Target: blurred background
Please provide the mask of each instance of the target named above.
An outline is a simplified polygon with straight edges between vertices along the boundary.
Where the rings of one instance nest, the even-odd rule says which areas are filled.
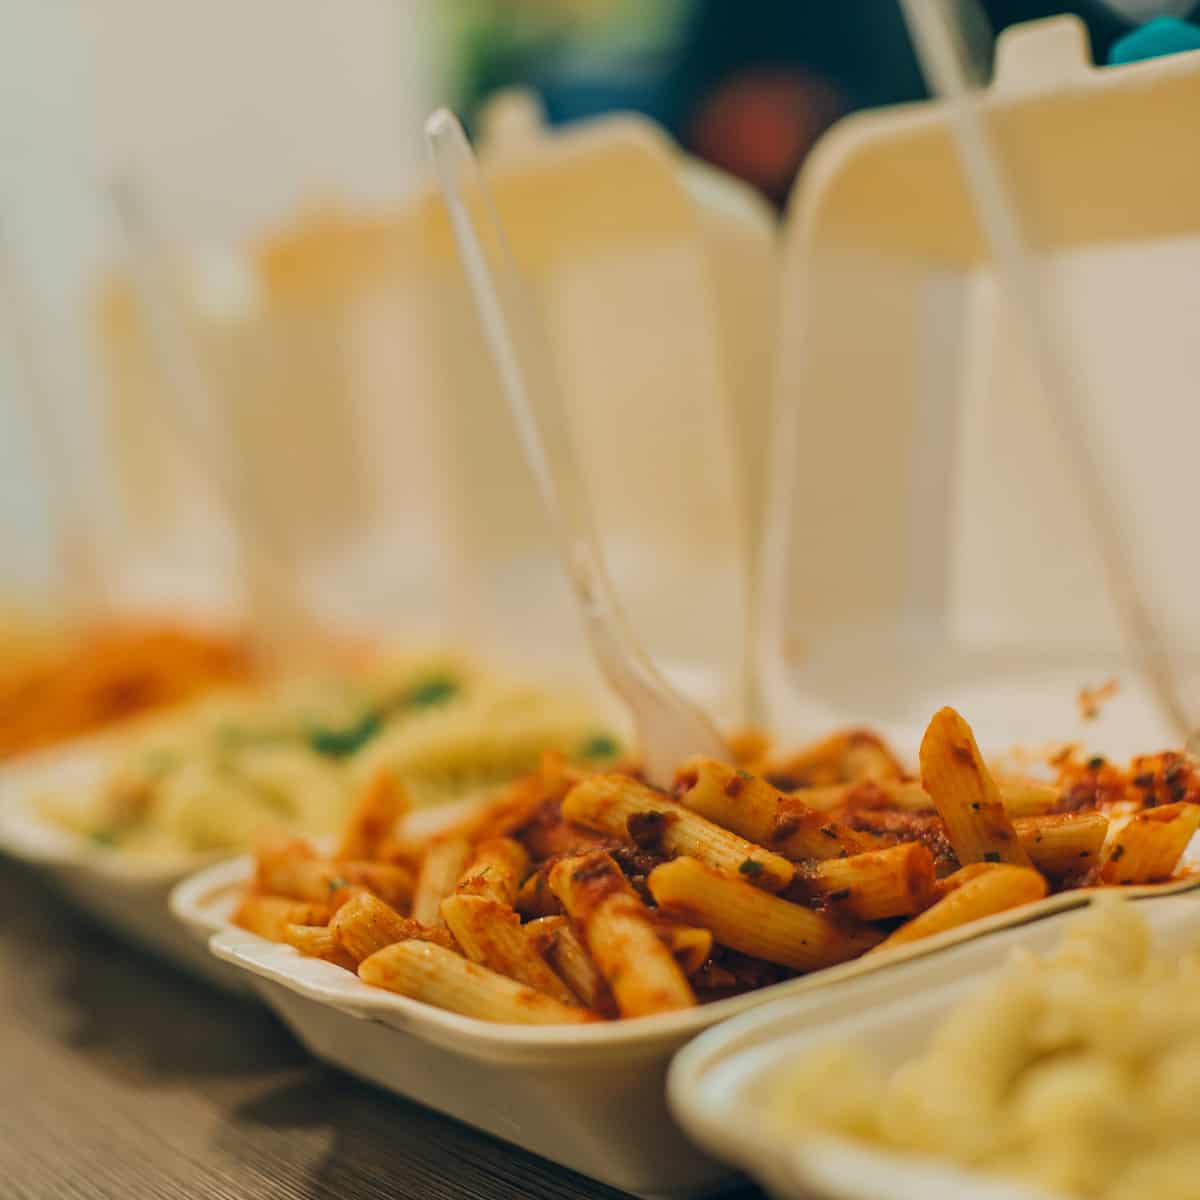
[[[53,591],[55,485],[47,465],[70,477],[71,501],[99,545],[117,545],[128,532],[131,505],[155,509],[155,462],[135,462],[145,412],[118,395],[137,390],[121,352],[121,298],[104,284],[121,255],[107,190],[114,171],[134,165],[151,196],[165,238],[190,247],[252,244],[287,274],[287,246],[271,260],[271,237],[330,211],[382,212],[417,187],[423,176],[422,119],[438,103],[450,103],[476,125],[489,96],[514,85],[533,89],[553,125],[629,109],[651,116],[686,151],[749,183],[776,210],[784,205],[797,170],[820,133],[846,112],[923,97],[923,87],[895,0],[842,0],[838,4],[772,0],[322,0],[211,0],[203,5],[144,0],[44,3],[4,0],[0,8],[0,147],[5,165],[0,202],[7,276],[24,331],[0,342],[0,533],[5,575],[23,594],[48,595]],[[992,0],[986,6],[995,28],[1052,12],[1073,10],[1086,20],[1097,62],[1134,22],[1158,11],[1188,15],[1189,2]],[[219,308],[240,285],[209,262],[201,273]],[[313,452],[337,456],[326,434],[317,433]],[[49,436],[32,408],[53,407]],[[147,441],[147,460],[162,453]]]

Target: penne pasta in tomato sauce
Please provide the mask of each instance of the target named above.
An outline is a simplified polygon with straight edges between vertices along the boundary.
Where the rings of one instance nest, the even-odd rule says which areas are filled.
[[[331,857],[293,838],[264,837],[235,924],[356,973],[365,983],[479,1019],[512,1023],[576,1024],[670,1013],[869,955],[883,967],[887,950],[952,933],[968,937],[975,923],[1006,912],[1033,912],[1044,897],[1070,888],[1150,885],[1182,879],[1186,846],[1200,827],[1200,770],[1183,754],[1142,755],[1126,767],[1067,751],[1054,760],[1054,782],[993,771],[962,714],[943,708],[931,718],[912,774],[880,738],[862,729],[836,733],[790,756],[776,758],[763,735],[742,735],[733,764],[701,758],[682,763],[670,792],[647,785],[634,766],[591,774],[548,754],[540,769],[435,835],[394,834],[406,803],[402,792],[382,776],[370,780]]]

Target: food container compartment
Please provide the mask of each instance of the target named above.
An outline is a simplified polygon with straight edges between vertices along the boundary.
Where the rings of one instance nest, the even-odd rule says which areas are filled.
[[[102,924],[175,965],[232,991],[248,992],[244,978],[206,953],[202,940],[180,936],[179,926],[168,909],[167,898],[180,879],[224,855],[190,855],[152,860],[114,853],[46,820],[36,809],[35,798],[44,792],[95,787],[107,770],[108,739],[98,738],[68,748],[48,751],[5,766],[0,778],[0,851],[34,866],[97,923]]]
[[[902,1156],[832,1137],[809,1137],[772,1128],[763,1116],[768,1083],[800,1058],[823,1047],[854,1042],[889,1070],[916,1055],[961,996],[978,986],[1017,946],[1044,954],[1056,948],[1073,915],[1063,914],[1026,928],[1002,934],[933,960],[920,988],[895,989],[889,1003],[879,994],[815,995],[799,1002],[775,1003],[733,1020],[697,1039],[674,1059],[667,1083],[671,1110],[687,1132],[708,1152],[748,1172],[781,1200],[1065,1200],[1027,1187],[927,1159]],[[1200,899],[1175,897],[1140,904],[1160,949],[1167,953],[1195,947],[1200,937]]]
[[[772,728],[791,737],[853,722],[880,728],[905,749],[914,748],[930,712],[951,703],[971,721],[986,748],[1079,738],[1096,751],[1124,757],[1175,741],[1123,644],[1090,522],[1016,317],[1006,306],[964,181],[945,104],[924,103],[855,114],[836,124],[805,162],[782,235],[776,407],[764,570],[765,624],[761,658]],[[981,100],[1015,184],[1069,340],[1100,461],[1120,500],[1139,584],[1163,626],[1192,711],[1200,712],[1200,629],[1192,602],[1197,576],[1183,486],[1200,426],[1193,402],[1194,281],[1200,261],[1200,159],[1195,153],[1195,114],[1200,97],[1200,53],[1187,53],[1122,67],[1093,67],[1082,22],[1065,16],[1008,28],[997,41],[994,75]],[[1081,720],[1076,695],[1115,676],[1122,689],[1094,721]]]
[[[211,866],[180,885],[171,896],[172,910],[197,939],[210,931],[212,954],[246,973],[254,986],[317,1057],[592,1177],[640,1195],[685,1196],[719,1185],[729,1172],[695,1151],[669,1115],[663,1085],[670,1057],[698,1033],[776,998],[821,1022],[834,1020],[852,1009],[884,1004],[995,964],[1006,945],[1026,934],[1025,923],[1087,903],[1086,892],[1065,893],[911,945],[682,1013],[579,1028],[502,1026],[465,1018],[365,984],[350,972],[227,924],[234,896],[252,874],[252,860],[244,858]],[[1163,886],[1173,890],[1197,886],[1194,879]]]

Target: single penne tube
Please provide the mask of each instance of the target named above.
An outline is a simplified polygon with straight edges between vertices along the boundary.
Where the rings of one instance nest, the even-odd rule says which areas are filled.
[[[341,946],[336,936],[329,927],[298,924],[287,924],[284,929],[282,940],[296,949],[305,956],[322,959],[351,970],[356,969],[357,961],[349,956]]]
[[[525,879],[518,892],[513,905],[523,916],[530,918],[545,918],[562,914],[562,906],[549,884],[549,865],[543,864]]]
[[[689,855],[735,877],[740,876],[769,891],[782,890],[792,879],[795,867],[786,859],[736,834],[646,786],[622,775],[593,776],[574,787],[563,802],[563,814],[568,820],[616,838],[630,838],[646,849],[666,855]]]
[[[385,946],[404,940],[431,940],[453,950],[455,942],[445,929],[423,924],[415,919],[403,916],[388,904],[370,893],[362,892],[353,896],[340,906],[330,921],[329,928],[341,947],[354,962],[360,962]]]
[[[846,808],[884,806],[910,811],[921,811],[932,809],[932,802],[918,781],[909,780],[868,780],[822,787],[803,788],[790,794],[792,798],[819,812],[825,813]]]
[[[1029,780],[996,778],[996,783],[1005,809],[1011,818],[1034,817],[1050,814],[1060,799],[1059,789],[1053,785]]]
[[[336,860],[376,860],[381,846],[392,835],[397,823],[408,807],[404,791],[392,770],[380,769],[372,775],[345,822],[338,848],[334,855]]]
[[[621,1016],[633,1017],[694,1007],[696,1000],[684,973],[659,938],[645,905],[629,886],[616,863],[605,852],[593,852],[583,856],[560,860],[551,871],[551,885],[578,929],[589,954],[610,987]]]
[[[577,1003],[573,993],[538,952],[522,929],[518,915],[510,908],[484,896],[456,893],[442,902],[442,913],[448,928],[466,957],[491,969],[569,1005]]]
[[[568,766],[563,756],[556,752],[544,752],[538,771],[514,781],[494,800],[465,815],[443,833],[447,837],[461,837],[473,843],[490,838],[511,835],[529,823],[548,800],[560,799],[580,775]]]
[[[950,890],[932,906],[892,933],[876,950],[881,950],[917,941],[975,921],[1043,898],[1047,891],[1046,881],[1039,873],[1031,868],[1000,864],[983,864],[991,869],[976,872],[970,867],[964,869],[972,873],[966,881]]]
[[[1157,882],[1168,879],[1175,873],[1181,857],[1200,823],[1200,806],[1187,801],[1139,811],[1115,831],[1104,851],[1104,859],[1100,872],[1100,880],[1107,884],[1133,884]]]
[[[657,909],[652,909],[649,914],[659,938],[671,953],[683,971],[689,978],[698,972],[711,955],[714,942],[713,934],[708,930],[684,923]]]
[[[316,903],[327,902],[338,906],[355,888],[366,888],[392,905],[406,905],[413,894],[413,878],[410,870],[398,864],[366,862],[334,862],[305,857],[292,853],[258,856],[257,885],[262,891]]]
[[[806,888],[809,893],[862,920],[870,921],[915,915],[931,905],[935,897],[935,863],[930,851],[920,843],[904,843],[899,845],[842,859],[822,860],[798,875],[797,885]]]
[[[769,773],[790,778],[807,787],[819,787],[871,779],[898,779],[904,774],[895,756],[878,735],[866,730],[851,729],[835,732],[772,765]]]
[[[232,923],[269,940],[280,942],[285,940],[285,930],[290,924],[311,926],[322,925],[331,918],[330,906],[301,901],[279,896],[249,893],[243,897],[231,918]]]
[[[1035,868],[1051,878],[1058,879],[1090,870],[1100,862],[1109,822],[1104,814],[1096,812],[1069,813],[1017,818],[1013,822],[1017,836]]]
[[[876,944],[884,935],[869,927],[846,923],[779,898],[723,874],[694,859],[681,857],[653,869],[646,883],[661,909],[711,931],[717,943],[748,955],[800,971],[810,971],[855,958]]]
[[[535,919],[523,927],[527,936],[583,1005],[605,1016],[613,1017],[617,1015],[616,1003],[607,984],[569,920],[565,916],[557,915]]]
[[[454,891],[457,882],[471,854],[471,845],[463,836],[450,836],[433,840],[428,846],[418,871],[411,907],[411,915],[424,925],[445,926],[440,909],[441,902]]]
[[[405,941],[385,947],[359,964],[358,975],[367,984],[395,992],[449,1011],[491,1022],[528,1025],[551,1024],[579,1024],[597,1020],[596,1015],[581,1006],[565,1004],[545,994],[471,961],[454,952],[432,943],[419,941]]]
[[[520,887],[529,871],[529,855],[520,843],[509,837],[488,838],[477,844],[456,884],[455,890],[461,893],[486,897],[501,905],[512,907]]]
[[[713,760],[700,758],[685,763],[676,775],[676,794],[685,809],[758,844],[768,847],[787,859],[824,859],[850,856],[880,847],[880,837],[854,830],[829,818],[828,814],[808,806],[801,793],[793,795],[784,794],[759,777]],[[681,847],[677,852],[710,861]]]
[[[847,808],[884,806],[912,812],[920,812],[934,809],[933,801],[918,780],[885,779],[864,781],[821,787],[807,787],[789,794],[818,812],[829,812]],[[1059,799],[1059,790],[1051,785],[1024,781],[996,781],[1005,808],[1011,817],[1046,814],[1051,811]]]
[[[564,915],[558,914],[541,917],[527,922],[522,927],[524,935],[537,952],[544,957],[547,957],[555,941],[563,929],[568,928],[570,923]]]
[[[1001,862],[1029,868],[1030,860],[1015,832],[996,785],[983,761],[970,726],[954,709],[946,707],[936,713],[927,727],[920,749],[921,779],[946,827],[947,836],[961,865],[978,862]]]
[[[953,891],[958,889],[979,876],[990,873],[1005,865],[988,862],[970,864],[960,868],[949,875],[936,881],[934,893],[935,900],[940,900]]]

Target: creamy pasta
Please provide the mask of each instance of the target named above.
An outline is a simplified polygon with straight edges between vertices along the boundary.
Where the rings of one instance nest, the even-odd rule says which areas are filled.
[[[370,776],[388,769],[403,783],[410,806],[423,806],[482,795],[535,766],[544,750],[560,751],[570,758],[602,762],[616,755],[617,744],[585,704],[547,689],[506,679],[454,656],[428,655],[404,662],[394,662],[357,677],[295,683],[266,692],[227,693],[198,702],[124,741],[102,786],[78,795],[47,795],[40,804],[45,815],[105,846],[147,855],[213,851],[247,846],[265,824],[320,836],[334,833],[342,823],[351,798]]]
[[[949,1159],[959,1164],[1020,1179],[1065,1195],[1110,1200],[1191,1200],[1200,1193],[1200,1132],[1195,1124],[1200,1088],[1200,954],[1169,958],[1154,952],[1148,928],[1132,903],[1105,896],[1074,922],[1057,952],[1046,959],[1020,952],[998,978],[956,1006],[921,1053],[888,1075],[862,1050],[851,1046],[829,1049],[779,1073],[771,1088],[770,1112],[774,1121],[791,1132],[805,1128],[861,1139],[892,1150]]]

